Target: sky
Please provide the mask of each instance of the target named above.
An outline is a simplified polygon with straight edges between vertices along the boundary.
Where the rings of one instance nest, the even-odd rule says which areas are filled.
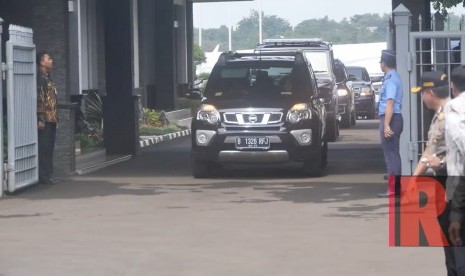
[[[304,20],[322,18],[326,16],[337,21],[350,17],[357,14],[374,13],[382,14],[387,13],[391,13],[391,0],[333,0],[329,1],[315,0],[255,0],[253,1],[236,2],[200,3],[194,3],[194,26],[197,28],[201,26],[203,28],[217,28],[222,25],[229,26],[228,21],[234,27],[241,19],[250,15],[250,11],[254,9],[259,10],[261,5],[265,15],[275,15],[281,18],[288,20],[292,26],[295,26]],[[450,10],[455,14],[460,15],[465,13],[465,8],[461,6]]]

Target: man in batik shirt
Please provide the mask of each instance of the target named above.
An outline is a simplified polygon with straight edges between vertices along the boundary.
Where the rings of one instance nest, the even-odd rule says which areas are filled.
[[[57,107],[56,90],[55,85],[51,79],[50,74],[53,67],[53,61],[49,54],[45,52],[41,52],[37,54],[37,64],[38,68],[37,79],[37,111],[38,125],[39,177],[39,182],[43,184],[53,184],[57,181],[52,178],[53,172],[53,154],[54,150],[57,124],[58,120],[57,115]]]

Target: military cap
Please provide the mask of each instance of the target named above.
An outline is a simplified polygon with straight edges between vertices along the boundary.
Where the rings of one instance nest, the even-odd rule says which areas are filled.
[[[432,71],[430,72],[424,72],[422,76],[420,81],[419,86],[414,87],[410,88],[412,93],[416,93],[420,92],[425,89],[431,89],[436,94],[441,97],[447,97],[449,94],[449,86],[448,82],[447,77],[443,72],[437,71]]]
[[[395,64],[396,60],[396,53],[394,51],[390,50],[382,50],[380,62],[384,62],[388,64]]]

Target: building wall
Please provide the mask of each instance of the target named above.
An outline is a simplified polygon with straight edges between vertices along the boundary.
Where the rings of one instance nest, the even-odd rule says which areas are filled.
[[[59,127],[57,131],[57,136],[55,150],[55,173],[61,175],[71,173],[75,171],[74,139],[74,112],[70,103],[68,80],[68,23],[68,1],[62,0],[49,0],[45,1],[23,0],[0,0],[0,16],[5,20],[4,27],[4,39],[7,40],[7,28],[9,24],[13,24],[20,25],[32,28],[34,32],[34,42],[38,51],[46,51],[50,53],[54,61],[54,69],[52,73],[52,78],[56,84],[58,93],[59,111]]]

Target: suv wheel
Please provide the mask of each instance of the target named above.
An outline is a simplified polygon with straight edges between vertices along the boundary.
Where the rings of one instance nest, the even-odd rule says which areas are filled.
[[[332,114],[328,114],[326,125],[325,140],[325,141],[330,142],[334,142],[336,141],[339,134],[338,123],[336,117]]]
[[[327,165],[328,155],[328,143],[326,142],[323,143],[322,152],[322,165],[325,169]]]
[[[355,126],[356,124],[356,112],[354,111],[352,111],[351,116],[351,126]]]
[[[192,159],[192,173],[195,179],[196,178],[206,178],[209,176],[210,170],[210,163],[208,162]]]
[[[327,159],[327,143],[323,142],[312,157],[306,161],[303,162],[303,170],[305,175],[311,177],[319,177],[323,175],[324,169],[326,167]]]
[[[375,119],[376,115],[376,109],[374,105],[370,111],[369,111],[367,115],[367,119]]]
[[[347,112],[343,114],[342,113],[341,120],[341,127],[346,128],[350,128],[351,126],[351,114]]]

